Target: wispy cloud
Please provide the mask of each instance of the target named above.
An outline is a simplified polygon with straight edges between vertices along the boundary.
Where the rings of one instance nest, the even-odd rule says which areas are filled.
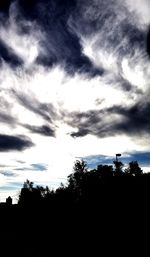
[[[44,136],[48,136],[55,137],[55,133],[54,129],[51,128],[47,125],[38,126],[34,126],[26,124],[26,125],[24,124],[23,126],[33,133],[35,133],[40,134]]]
[[[14,173],[15,172],[9,171],[0,171],[1,174],[7,177],[16,177],[18,175]]]

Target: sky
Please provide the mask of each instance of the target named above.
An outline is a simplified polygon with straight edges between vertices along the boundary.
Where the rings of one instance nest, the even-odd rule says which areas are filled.
[[[13,197],[13,201],[16,202],[21,187],[27,178],[38,185],[47,185],[52,189],[57,188],[61,182],[65,183],[68,175],[72,172],[73,166],[76,159],[84,159],[90,168],[102,163],[107,165],[112,163],[116,153],[121,153],[121,160],[126,163],[133,160],[137,160],[145,172],[150,170],[150,75],[150,49],[147,43],[150,38],[150,0],[144,0],[65,0],[0,0],[0,7],[0,201],[4,201],[9,195]]]

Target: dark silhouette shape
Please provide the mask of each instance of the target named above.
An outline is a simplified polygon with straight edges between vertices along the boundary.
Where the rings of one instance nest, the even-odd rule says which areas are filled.
[[[97,172],[100,176],[102,178],[108,178],[113,176],[114,174],[113,166],[105,165],[98,165],[97,168]]]
[[[49,253],[54,251],[62,255],[62,251],[70,253],[71,248],[75,254],[81,253],[88,254],[91,250],[94,257],[98,253],[102,253],[103,246],[105,250],[110,247],[112,255],[113,250],[110,246],[112,243],[116,251],[118,244],[124,243],[126,249],[128,246],[128,241],[131,235],[132,243],[136,233],[134,231],[132,237],[130,231],[133,226],[138,227],[142,224],[146,214],[148,215],[150,192],[150,173],[144,174],[137,161],[130,162],[128,168],[123,169],[123,163],[119,161],[114,161],[114,165],[98,165],[94,170],[89,170],[86,163],[82,160],[77,160],[74,165],[73,173],[68,176],[68,182],[66,185],[62,184],[57,190],[51,190],[47,187],[37,186],[29,180],[25,181],[19,195],[18,204],[13,205],[10,197],[7,198],[6,203],[0,205],[1,227],[1,246],[5,245],[5,240],[10,247],[5,247],[6,256],[10,256],[13,252],[17,256],[37,256],[48,257]],[[117,235],[113,236],[116,231]]]
[[[41,186],[38,186],[34,187],[34,183],[28,180],[27,179],[25,183],[24,181],[23,187],[19,195],[19,199],[18,203],[23,206],[28,206],[32,207],[40,205],[42,201],[42,199],[46,198],[47,195],[50,194],[50,191],[48,187],[45,188]]]
[[[1,0],[0,3],[0,13],[2,13],[6,15],[10,14],[9,13],[10,3],[11,5],[12,0]]]
[[[75,163],[73,168],[75,172],[86,172],[87,170],[87,165],[85,161],[81,160],[82,161],[77,160]]]
[[[115,175],[122,175],[123,173],[123,168],[124,164],[121,162],[117,160],[118,161],[113,161],[113,162],[115,166]]]
[[[12,198],[9,196],[6,200],[6,205],[11,206],[12,204]]]
[[[130,162],[128,167],[125,171],[126,173],[130,175],[137,176],[144,174],[143,173],[142,169],[140,168],[138,162],[137,161],[133,161],[131,162]]]
[[[150,56],[150,29],[149,29],[147,37],[147,52]]]
[[[33,146],[34,145],[30,139],[24,136],[13,136],[2,134],[0,134],[0,151],[21,151],[25,150],[25,149]]]

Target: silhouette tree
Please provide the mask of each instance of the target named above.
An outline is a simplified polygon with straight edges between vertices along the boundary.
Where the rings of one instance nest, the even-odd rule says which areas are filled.
[[[84,187],[86,174],[88,172],[87,169],[87,165],[85,161],[83,160],[77,160],[75,163],[73,168],[74,172],[68,176],[68,187],[69,191],[73,193],[77,201],[83,194]]]
[[[76,172],[82,172],[80,173],[85,172],[87,171],[87,163],[83,160],[77,160],[74,165],[73,170]]]
[[[33,187],[34,183],[28,180],[26,180],[23,185],[24,190],[25,189],[29,189],[27,190],[31,191],[33,190]]]
[[[124,164],[120,161],[113,161],[115,167],[114,174],[115,175],[120,176],[124,174],[123,172],[123,168]]]
[[[97,172],[101,178],[108,178],[113,176],[114,174],[113,166],[111,165],[98,165],[97,168]]]
[[[9,196],[6,200],[6,204],[9,206],[13,205],[12,204],[12,198]]]
[[[34,187],[34,183],[28,180],[27,179],[25,183],[24,181],[23,187],[19,195],[19,199],[18,203],[24,205],[32,205],[39,204],[41,201],[43,199],[47,196],[45,195],[50,193],[48,192],[50,192],[48,187],[45,188],[41,186]]]
[[[75,163],[73,168],[74,172],[68,176],[69,187],[70,186],[71,186],[75,187],[79,185],[81,180],[82,180],[83,177],[85,172],[87,172],[87,166],[86,162],[82,161],[84,160],[79,161],[81,160],[77,160]]]
[[[139,165],[137,161],[133,161],[131,162],[130,162],[128,167],[125,171],[125,173],[133,176],[137,176],[142,175],[143,171],[142,170],[139,166]]]

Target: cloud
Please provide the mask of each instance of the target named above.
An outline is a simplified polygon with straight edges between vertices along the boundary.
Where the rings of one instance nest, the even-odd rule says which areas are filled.
[[[150,28],[147,35],[147,51],[150,56]]]
[[[0,152],[11,151],[21,151],[25,150],[25,149],[30,147],[33,146],[33,143],[27,138],[23,136],[13,136],[1,134],[0,137]]]
[[[0,3],[0,13],[7,14],[9,13],[9,8],[12,1],[13,0],[1,0]]]
[[[12,49],[8,46],[1,40],[0,41],[0,63],[2,63],[4,61],[9,64],[13,67],[21,66],[23,62],[20,57],[17,56]]]
[[[1,174],[7,177],[16,177],[18,175],[14,173],[15,172],[9,171],[0,171],[0,175]]]
[[[80,37],[69,27],[68,22],[69,18],[76,8],[77,2],[79,2],[74,0],[72,1],[65,0],[63,1],[58,0],[56,1],[39,1],[41,0],[31,2],[18,0],[13,4],[15,13],[16,13],[15,18],[19,24],[22,29],[22,34],[26,34],[31,35],[31,30],[26,30],[24,25],[25,23],[24,21],[32,23],[32,33],[36,31],[36,27],[38,27],[39,35],[38,42],[38,54],[36,59],[36,63],[43,66],[51,67],[57,64],[61,64],[64,69],[70,74],[74,74],[77,72],[85,74],[88,76],[99,76],[103,74],[103,69],[95,67],[91,61],[83,52],[82,46],[80,42]],[[13,8],[11,8],[11,13],[13,12]]]
[[[149,102],[144,104],[143,102],[139,103],[138,103],[132,107],[127,109],[120,108],[120,110],[116,108],[117,112],[122,115],[124,116],[124,120],[121,122],[119,122],[113,126],[112,125],[112,130],[120,132],[130,134],[133,136],[136,135],[140,136],[141,134],[150,133],[150,125],[149,118],[148,118],[150,114],[150,104]]]
[[[7,125],[12,125],[12,126],[16,124],[17,123],[17,119],[14,117],[12,117],[12,116],[5,113],[2,113],[1,111],[0,116],[0,122],[5,123],[9,124]]]
[[[144,104],[143,101],[130,107],[116,106],[111,107],[107,109],[102,110],[95,110],[84,113],[73,113],[69,116],[71,116],[71,121],[69,121],[69,124],[74,124],[74,126],[78,128],[78,131],[71,133],[71,137],[81,137],[85,136],[89,134],[94,135],[98,137],[106,137],[120,134],[124,134],[130,136],[138,136],[150,133],[150,123],[149,119],[150,111],[150,102]]]
[[[26,166],[18,168],[16,168],[13,170],[20,171],[46,171],[47,169],[47,165],[45,164],[38,163],[34,164],[29,165],[31,166]]]
[[[128,154],[128,155],[125,159],[124,157],[124,161],[128,162],[137,160],[139,163],[141,165],[145,167],[147,166],[148,168],[150,165],[149,161],[150,157],[150,152],[142,152],[138,151],[140,152],[136,151],[138,152],[135,151],[135,152]],[[147,170],[148,172],[148,169]]]
[[[150,4],[149,0],[142,0],[144,1],[136,0],[137,1],[131,0],[125,0],[125,3],[127,6],[132,15],[134,15],[134,19],[135,18],[137,17],[136,21],[138,22],[136,23],[143,27],[146,27],[144,26],[149,25],[150,21],[149,11],[150,9]]]
[[[133,47],[136,43],[136,47],[144,45],[144,36],[145,34],[143,30],[138,27],[136,21],[135,16],[130,13],[126,5],[125,5],[120,1],[115,1],[111,0],[107,1],[95,0],[94,1],[88,0],[85,5],[85,0],[78,4],[78,8],[73,14],[70,19],[70,23],[69,24],[74,31],[82,38],[83,42],[90,38],[92,42],[96,38],[95,47],[100,48],[107,50],[111,54],[112,49],[115,54],[118,53],[122,55],[124,54],[128,54],[133,51]]]
[[[24,183],[15,182],[11,181],[11,183],[9,182],[5,185],[0,187],[1,193],[3,193],[3,191],[8,190],[11,194],[12,196],[12,192],[14,196],[14,192],[13,193],[14,189],[18,189],[19,190],[23,184]],[[18,195],[16,194],[15,194],[16,197]]]
[[[33,164],[30,166],[32,166],[34,170],[41,171],[43,171],[47,170],[47,165],[38,163],[37,164]]]
[[[10,64],[12,68],[22,68],[30,70],[32,65],[34,62],[38,54],[39,48],[39,42],[41,38],[42,40],[42,33],[39,29],[37,24],[29,22],[29,21],[22,18],[21,21],[17,15],[19,15],[18,10],[16,3],[16,1],[12,1],[12,2],[9,7],[9,11],[7,16],[3,15],[2,16],[2,20],[0,26],[0,37],[1,47],[0,51],[3,58],[3,61],[8,63]]]
[[[74,0],[70,2],[67,0],[60,0],[54,1],[45,0],[44,2],[40,0],[31,2],[27,1],[18,0],[10,4],[10,0],[6,5],[6,9],[9,9],[9,19],[12,21],[10,25],[12,32],[8,29],[7,34],[12,37],[13,35],[16,46],[9,40],[9,44],[22,56],[22,53],[19,48],[19,32],[21,33],[23,46],[27,46],[31,49],[31,45],[28,41],[32,41],[32,45],[36,47],[37,54],[34,56],[37,64],[44,65],[50,67],[59,63],[69,74],[73,74],[77,72],[85,74],[88,76],[99,76],[103,75],[105,70],[103,66],[95,64],[84,51],[84,43],[89,39],[93,41],[93,38],[97,38],[95,43],[93,44],[97,54],[99,48],[107,50],[110,54],[115,51],[120,56],[130,54],[134,51],[134,46],[139,48],[144,47],[145,32],[137,26],[136,19],[136,14],[132,17],[130,9],[131,3],[123,4],[119,1],[105,1],[99,0],[89,1],[80,1]],[[6,34],[4,30],[2,36],[6,39]],[[19,25],[17,28],[16,24],[16,20]],[[26,58],[27,63],[30,58]]]
[[[136,161],[138,161],[139,165],[144,168],[144,172],[148,172],[150,165],[149,160],[150,156],[150,152],[147,152],[136,151],[128,153],[123,153],[119,159],[125,166],[127,166],[129,162]],[[113,165],[113,161],[114,161],[116,157],[114,152],[114,156],[108,156],[110,157],[103,155],[93,155],[84,157],[83,160],[87,162],[89,169],[93,169],[97,167],[97,166],[101,164],[104,165]],[[146,165],[147,167],[147,169],[145,169]]]
[[[38,126],[34,126],[26,124],[25,126],[25,124],[22,126],[26,128],[33,133],[41,134],[42,136],[46,136],[55,137],[55,130],[48,126],[49,125]]]
[[[93,169],[98,167],[97,166],[101,164],[104,165],[113,165],[113,161],[115,158],[115,154],[114,157],[110,157],[103,155],[90,155],[92,156],[87,156],[82,159],[87,163],[89,169]]]
[[[44,103],[40,103],[38,99],[35,98],[35,97],[28,94],[29,95],[23,95],[20,93],[19,95],[19,92],[14,92],[16,91],[12,90],[13,95],[16,97],[18,102],[30,111],[40,116],[45,120],[50,122],[52,121],[51,116],[53,116],[55,115],[55,111],[53,105],[49,103],[50,104]]]
[[[137,1],[127,0],[123,2],[119,0],[72,0],[21,0],[11,1],[0,1],[0,55],[1,65],[0,82],[1,86],[0,95],[0,119],[1,125],[0,132],[4,142],[0,154],[2,166],[6,165],[5,170],[10,170],[19,176],[10,178],[1,174],[4,185],[9,180],[10,184],[18,181],[22,183],[27,179],[44,184],[58,184],[58,178],[65,179],[72,170],[73,163],[77,156],[113,156],[115,152],[123,153],[137,151],[149,152],[149,91],[150,71],[148,51],[149,38],[147,40],[148,24],[149,19],[146,15],[149,5],[147,0]],[[27,147],[27,151],[21,152]]]

